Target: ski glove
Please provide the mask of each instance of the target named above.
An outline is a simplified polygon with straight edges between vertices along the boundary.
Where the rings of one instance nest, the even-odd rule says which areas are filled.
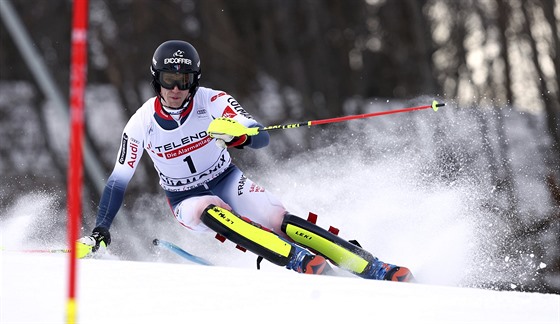
[[[249,128],[245,126],[233,119],[224,117],[220,117],[212,120],[207,130],[209,136],[216,139],[216,145],[222,148],[235,147],[239,148],[245,145],[249,136],[258,135],[258,127]]]
[[[97,227],[93,229],[91,236],[85,236],[79,239],[76,243],[76,250],[77,258],[83,258],[89,256],[94,253],[98,251],[100,248],[104,249],[110,244],[111,240],[110,234],[107,228],[101,227]]]

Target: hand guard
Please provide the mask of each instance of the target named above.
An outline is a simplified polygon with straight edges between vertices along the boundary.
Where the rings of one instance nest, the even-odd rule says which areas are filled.
[[[219,147],[224,149],[232,147],[238,148],[242,148],[246,142],[248,138],[248,136],[247,135],[243,135],[239,137],[234,137],[230,135],[226,135],[216,134],[217,135],[213,136],[216,140],[216,145]]]
[[[76,243],[76,254],[77,258],[83,258],[88,256],[96,252],[101,248],[105,249],[109,245],[111,241],[110,233],[106,228],[100,227],[95,227],[90,236],[85,236],[79,239]]]
[[[222,148],[233,147],[241,147],[247,140],[248,136],[258,135],[258,127],[249,128],[230,118],[220,117],[213,120],[208,127],[207,131],[210,136],[211,137],[216,139],[216,145]]]

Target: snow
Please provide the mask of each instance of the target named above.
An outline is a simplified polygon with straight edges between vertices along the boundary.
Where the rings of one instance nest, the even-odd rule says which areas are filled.
[[[418,323],[560,323],[560,295],[501,291],[433,285],[364,280],[359,278],[304,275],[269,267],[261,270],[221,266],[209,267],[190,264],[93,259],[79,260],[77,311],[79,323],[164,323],[213,322],[227,321],[237,323],[290,322],[323,321],[327,323],[345,323],[359,319],[365,322]],[[57,254],[1,252],[0,323],[61,323],[65,321],[67,294],[67,255]]]

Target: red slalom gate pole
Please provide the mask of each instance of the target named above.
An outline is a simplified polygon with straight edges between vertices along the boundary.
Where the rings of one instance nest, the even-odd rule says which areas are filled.
[[[83,167],[82,149],[83,143],[84,115],[84,97],[87,74],[87,38],[88,16],[88,0],[73,0],[73,22],[71,34],[71,56],[70,79],[70,134],[67,195],[68,203],[68,231],[69,259],[68,294],[66,313],[67,323],[77,323],[77,300],[76,296],[77,274],[76,242],[81,224],[81,198]]]
[[[419,110],[430,109],[437,111],[439,107],[446,105],[443,103],[439,103],[434,100],[431,105],[427,105],[414,107],[404,108],[396,110],[385,111],[379,112],[346,116],[333,118],[317,120],[313,120],[305,122],[295,123],[291,124],[275,125],[263,127],[259,127],[257,131],[267,131],[277,129],[284,129],[297,128],[303,126],[307,126],[309,127],[317,125],[334,123],[357,119],[361,119],[384,115],[394,114]]]

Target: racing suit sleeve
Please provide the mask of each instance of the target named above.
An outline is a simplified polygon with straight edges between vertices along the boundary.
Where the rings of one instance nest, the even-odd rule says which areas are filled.
[[[259,123],[248,113],[242,107],[233,97],[223,92],[215,92],[215,94],[210,101],[210,112],[214,118],[221,117],[226,117],[234,119],[246,127],[264,127]],[[270,136],[267,131],[263,131],[253,136],[249,136],[244,146],[256,149],[266,147],[269,143]]]
[[[134,115],[126,125],[122,134],[120,147],[113,171],[109,177],[103,192],[99,205],[96,220],[96,227],[102,227],[109,229],[123,202],[125,193],[127,186],[133,175],[143,153],[142,130],[139,121],[138,115]]]
[[[269,143],[270,137],[267,131],[260,131],[259,134],[253,136],[249,136],[247,140],[247,144],[246,146],[257,149],[259,148],[266,147]],[[245,125],[248,127],[262,127],[264,126],[259,123],[255,122],[256,123],[249,125]]]

